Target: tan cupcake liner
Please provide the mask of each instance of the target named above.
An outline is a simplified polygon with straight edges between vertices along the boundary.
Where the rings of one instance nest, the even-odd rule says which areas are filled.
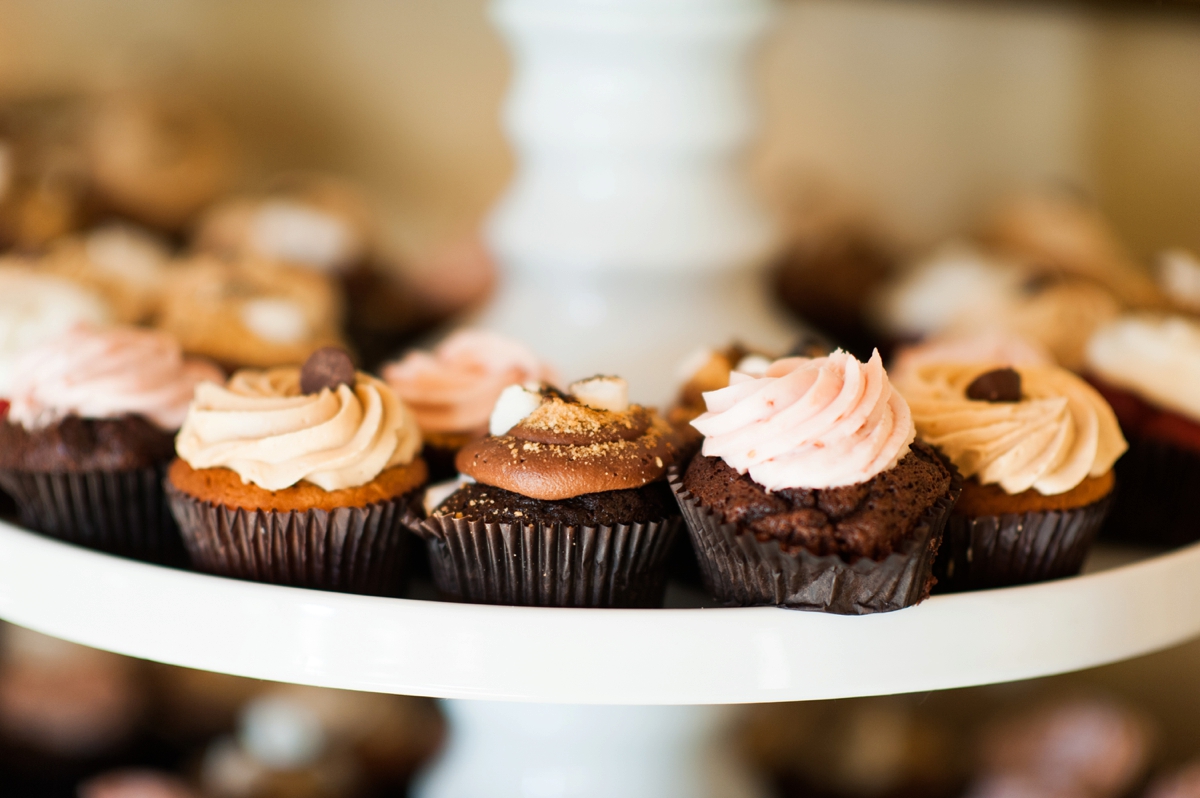
[[[473,603],[568,607],[661,607],[666,581],[666,557],[681,522],[678,516],[648,523],[576,527],[559,524],[522,525],[490,523],[441,517],[424,519],[417,531],[425,540],[437,589],[451,599]]]
[[[916,604],[928,597],[934,583],[933,568],[948,516],[962,489],[962,478],[949,462],[945,461],[952,474],[951,489],[926,512],[903,547],[879,562],[865,557],[849,562],[836,555],[818,556],[803,550],[793,553],[783,551],[777,540],[759,541],[755,535],[738,532],[737,524],[723,522],[715,513],[701,505],[683,486],[680,469],[673,467],[668,473],[668,480],[687,524],[706,589],[719,601],[729,606],[779,606],[793,609],[855,615],[892,611]]]
[[[414,504],[422,491],[414,491],[391,500],[358,507],[288,511],[235,508],[200,500],[178,489],[167,480],[163,484],[193,566],[208,573],[268,583],[343,592],[385,596],[399,596],[403,586],[403,569],[410,539],[408,528],[413,522]]]
[[[935,566],[938,593],[995,588],[1052,580],[1078,574],[1113,502],[1111,494],[1095,503],[1069,510],[973,517],[953,515],[949,519]]]
[[[188,561],[176,525],[167,506],[161,487],[165,470],[164,466],[123,471],[92,471],[73,473],[46,473],[12,470],[0,471],[0,487],[14,499],[21,524],[36,531],[75,544],[107,552],[165,564],[182,565]]]

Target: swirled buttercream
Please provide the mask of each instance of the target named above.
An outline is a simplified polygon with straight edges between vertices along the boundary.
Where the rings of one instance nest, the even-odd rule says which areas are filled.
[[[704,435],[703,455],[719,458],[769,491],[791,488],[830,488],[862,483],[895,466],[906,453],[916,434],[906,402],[890,384],[877,351],[865,365],[840,349],[826,358],[786,358],[773,363],[761,379],[734,372],[729,387],[704,394],[708,411],[690,423]]]
[[[484,432],[487,428],[489,416],[502,390],[512,384],[534,382],[556,382],[555,372],[522,344],[494,333],[478,330],[462,330],[451,335],[432,352],[413,351],[383,370],[384,379],[412,409],[422,430],[429,432]]]
[[[327,491],[356,487],[368,483],[388,467],[410,463],[421,446],[421,437],[412,413],[383,381],[358,372],[353,388],[345,384],[310,395],[300,393],[300,369],[287,367],[262,371],[244,370],[235,374],[226,385],[201,383],[176,442],[177,454],[194,469],[226,467],[239,475],[244,483],[252,483],[267,490],[281,490],[305,480]]]
[[[1087,350],[1087,368],[1109,384],[1126,389],[1155,404],[1200,422],[1200,324],[1182,317],[1128,316],[1111,323],[1097,331],[1089,342]]]
[[[1019,365],[1050,365],[1055,362],[1048,351],[1038,343],[1015,334],[994,329],[975,334],[959,336],[940,336],[915,345],[901,348],[889,366],[888,372],[893,382],[899,384],[912,369],[921,364],[934,362],[981,363],[992,363],[1006,366]]]
[[[197,385],[206,380],[221,380],[221,371],[207,362],[184,358],[179,343],[166,333],[136,328],[99,329],[79,327],[26,351],[15,365],[9,419],[29,429],[44,428],[69,415],[96,419],[138,414],[168,432],[180,428]]]
[[[993,402],[968,399],[966,390],[976,378],[1001,364],[928,363],[917,366],[896,384],[909,403],[918,432],[924,440],[940,448],[966,477],[973,477],[983,484],[997,484],[1010,495],[1033,489],[1044,495],[1064,494],[1089,477],[1106,474],[1127,447],[1111,408],[1091,386],[1066,370],[1053,366],[1019,365],[1014,368],[1020,374],[1022,399],[1016,402]]]

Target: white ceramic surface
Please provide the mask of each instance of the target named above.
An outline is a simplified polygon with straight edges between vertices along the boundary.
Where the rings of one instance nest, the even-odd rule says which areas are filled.
[[[1200,545],[1103,572],[1041,585],[932,598],[918,607],[874,616],[846,617],[769,608],[640,610],[587,610],[479,606],[407,599],[382,599],[264,585],[172,570],[92,552],[0,523],[0,617],[47,634],[133,656],[202,669],[278,681],[413,695],[556,703],[625,704],[688,704],[766,702],[922,691],[1028,678],[1092,666],[1160,649],[1200,634]]]
[[[758,123],[749,69],[753,48],[772,16],[771,0],[495,0],[490,11],[513,56],[514,72],[504,110],[504,125],[516,155],[515,176],[487,222],[487,239],[505,272],[500,292],[478,323],[523,338],[571,378],[615,371],[629,378],[636,400],[663,402],[676,387],[676,364],[699,345],[725,345],[734,336],[759,347],[784,349],[793,333],[774,307],[757,270],[772,246],[772,225],[747,186],[742,159]]]

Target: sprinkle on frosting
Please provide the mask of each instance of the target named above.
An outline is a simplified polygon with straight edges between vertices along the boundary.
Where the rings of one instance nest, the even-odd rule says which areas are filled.
[[[136,328],[99,329],[79,327],[25,352],[14,368],[12,400],[8,418],[30,430],[46,427],[70,415],[96,419],[139,414],[167,432],[180,428],[197,385],[206,380],[221,380],[223,375],[215,366],[203,361],[184,358],[179,343],[166,333]]]
[[[1129,390],[1150,402],[1200,422],[1200,324],[1182,317],[1128,316],[1109,324],[1097,331],[1089,343],[1087,351],[1087,365],[1089,370],[1109,384]]]
[[[384,368],[382,377],[412,409],[422,429],[429,432],[485,432],[494,405],[503,390],[513,384],[555,382],[557,378],[552,368],[542,362],[522,344],[491,332],[479,330],[462,330],[451,335],[431,352],[413,351],[399,361]]]
[[[968,398],[967,389],[981,375],[996,368],[996,364],[929,363],[914,368],[898,385],[908,402],[921,438],[940,448],[963,474],[985,484],[997,484],[1010,495],[1033,489],[1046,496],[1066,493],[1087,478],[1106,474],[1127,447],[1111,408],[1091,386],[1066,370],[1051,366],[1018,366],[1015,370],[1020,374],[1021,400],[1017,402],[990,402]]]
[[[224,386],[208,382],[199,386],[175,445],[179,456],[195,469],[225,467],[237,473],[245,483],[252,483],[267,490],[281,490],[305,480],[327,491],[358,487],[371,481],[388,467],[411,463],[422,443],[413,415],[384,382],[359,372],[353,387],[344,384],[312,395],[301,394],[300,369],[292,367],[261,371],[241,370]]]
[[[703,455],[719,458],[769,491],[791,488],[821,489],[862,483],[895,466],[907,453],[916,433],[906,402],[891,386],[877,351],[865,364],[840,349],[826,358],[787,358],[774,362],[762,378],[733,373],[729,387],[703,395],[709,410],[691,423],[705,436]]]

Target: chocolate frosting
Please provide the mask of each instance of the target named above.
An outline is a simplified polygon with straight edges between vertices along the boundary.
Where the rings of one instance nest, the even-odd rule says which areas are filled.
[[[544,396],[542,404],[503,436],[490,436],[468,444],[459,453],[456,460],[458,470],[482,483],[540,500],[555,501],[598,492],[637,488],[663,478],[678,453],[679,442],[675,430],[654,412],[635,404],[620,412],[598,410],[556,392]]]

